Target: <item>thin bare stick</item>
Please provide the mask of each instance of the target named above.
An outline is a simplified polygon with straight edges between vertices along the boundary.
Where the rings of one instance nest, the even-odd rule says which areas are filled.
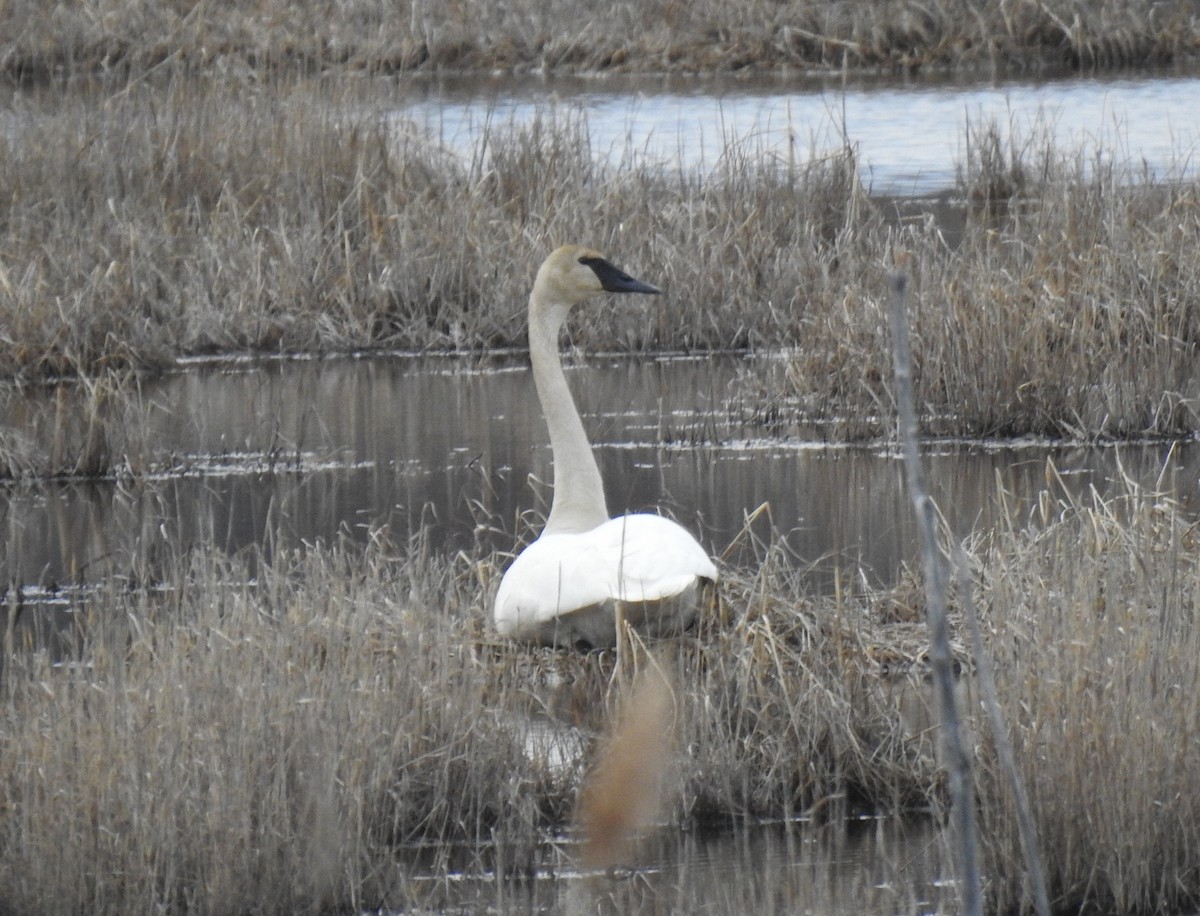
[[[924,568],[931,664],[949,779],[952,820],[958,840],[960,894],[964,913],[974,916],[982,913],[981,881],[979,872],[970,761],[963,739],[954,699],[954,676],[946,609],[946,568],[937,544],[935,507],[925,488],[919,453],[919,434],[915,410],[911,370],[911,358],[905,309],[907,278],[903,272],[894,272],[889,279],[894,368],[899,415],[899,429],[905,460],[908,487],[917,517]]]

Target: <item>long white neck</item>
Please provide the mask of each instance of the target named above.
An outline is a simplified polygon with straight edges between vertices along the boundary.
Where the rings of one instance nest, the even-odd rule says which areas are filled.
[[[601,475],[562,369],[558,345],[559,332],[568,310],[568,305],[541,301],[542,291],[535,285],[529,307],[529,344],[534,382],[549,431],[553,460],[553,494],[551,510],[542,534],[587,531],[607,521],[608,514]]]

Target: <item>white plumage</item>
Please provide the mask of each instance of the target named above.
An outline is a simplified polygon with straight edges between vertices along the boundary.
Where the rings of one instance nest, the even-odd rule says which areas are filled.
[[[717,569],[697,540],[677,523],[651,513],[609,518],[599,471],[564,376],[558,351],[558,334],[572,304],[601,291],[657,293],[658,289],[629,277],[592,250],[564,245],[548,257],[539,271],[529,303],[530,351],[535,383],[550,434],[554,466],[554,497],[546,526],[538,539],[525,548],[506,571],[497,594],[493,617],[498,633],[536,643],[589,647],[614,645],[617,613],[645,635],[654,636],[680,631],[694,624],[705,584],[717,581]]]

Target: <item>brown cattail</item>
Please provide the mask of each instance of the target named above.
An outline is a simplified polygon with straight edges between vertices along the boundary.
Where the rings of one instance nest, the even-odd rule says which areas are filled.
[[[662,802],[663,784],[673,748],[673,690],[669,678],[658,666],[648,665],[637,675],[595,766],[584,782],[576,814],[576,823],[584,837],[581,856],[585,868],[608,868],[628,861],[632,843],[640,832],[657,820]]]

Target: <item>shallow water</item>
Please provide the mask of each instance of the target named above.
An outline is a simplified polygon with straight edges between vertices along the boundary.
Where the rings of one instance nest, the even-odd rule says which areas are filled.
[[[462,850],[465,867],[445,869],[446,849],[401,850],[396,896],[405,902],[403,908],[384,912],[613,913],[702,913],[725,916],[807,913],[897,914],[952,911],[956,898],[944,838],[928,818],[861,818],[824,826],[802,821],[763,824],[728,833],[706,834],[661,830],[646,839],[635,867],[590,875],[577,870],[572,840],[566,838],[546,846],[539,861],[522,865],[523,878],[504,877],[516,864],[504,862],[503,853]],[[439,859],[438,867],[431,867],[430,855]]]
[[[147,384],[141,389],[134,476],[112,481],[50,481],[0,487],[0,576],[28,587],[95,582],[110,576],[152,578],[155,566],[199,544],[266,552],[342,537],[359,542],[384,529],[399,544],[422,528],[438,549],[509,550],[547,510],[552,470],[547,438],[524,357],[500,355],[487,362],[399,355],[390,357],[197,366]],[[732,563],[753,563],[753,539],[741,534],[751,516],[750,532],[765,540],[775,532],[785,537],[815,590],[830,590],[839,567],[860,570],[877,584],[889,583],[914,555],[916,538],[896,450],[882,445],[852,446],[824,441],[820,427],[764,431],[742,419],[738,382],[752,358],[733,354],[698,358],[590,357],[568,369],[606,481],[610,512],[660,509],[697,531],[706,546]],[[926,453],[929,487],[957,533],[985,533],[999,516],[998,488],[1002,487],[1019,524],[1042,494],[1106,492],[1122,474],[1192,500],[1200,454],[1195,445],[1160,443],[1099,448],[1030,442],[969,443],[929,443]],[[53,394],[22,404],[24,419],[56,408]]]
[[[602,161],[656,163],[671,168],[714,170],[731,147],[743,154],[792,165],[807,163],[849,145],[857,151],[864,183],[872,193],[890,196],[921,196],[952,188],[969,151],[968,125],[975,131],[994,124],[1001,136],[1020,138],[1036,152],[1048,136],[1062,153],[1080,152],[1086,172],[1101,160],[1164,178],[1194,175],[1199,164],[1200,124],[1195,115],[1200,77],[1072,77],[1033,81],[976,81],[759,77],[744,79],[643,77],[400,81],[396,117],[413,123],[449,147],[470,157],[479,156],[481,139],[488,133],[549,116],[583,115],[593,151]]]
[[[1129,168],[1131,180],[1144,174],[1164,179],[1194,176],[1200,166],[1200,122],[1195,115],[1200,75],[1167,73],[1022,79],[955,79],[936,75],[907,78],[760,74],[750,77],[618,75],[583,77],[405,75],[384,79],[331,79],[315,82],[304,104],[335,119],[383,117],[394,125],[398,143],[415,137],[436,142],[466,160],[486,160],[486,144],[513,128],[541,119],[581,118],[594,156],[609,164],[650,164],[672,169],[715,171],[733,155],[737,168],[745,158],[799,168],[848,146],[856,151],[864,186],[878,196],[922,197],[952,190],[978,133],[989,126],[1024,150],[1036,153],[1050,141],[1064,156],[1078,154],[1085,174],[1101,161]],[[14,89],[6,100],[0,97],[0,138],[19,144],[28,124],[59,115],[60,91]],[[102,105],[114,89],[103,84],[71,90]]]

